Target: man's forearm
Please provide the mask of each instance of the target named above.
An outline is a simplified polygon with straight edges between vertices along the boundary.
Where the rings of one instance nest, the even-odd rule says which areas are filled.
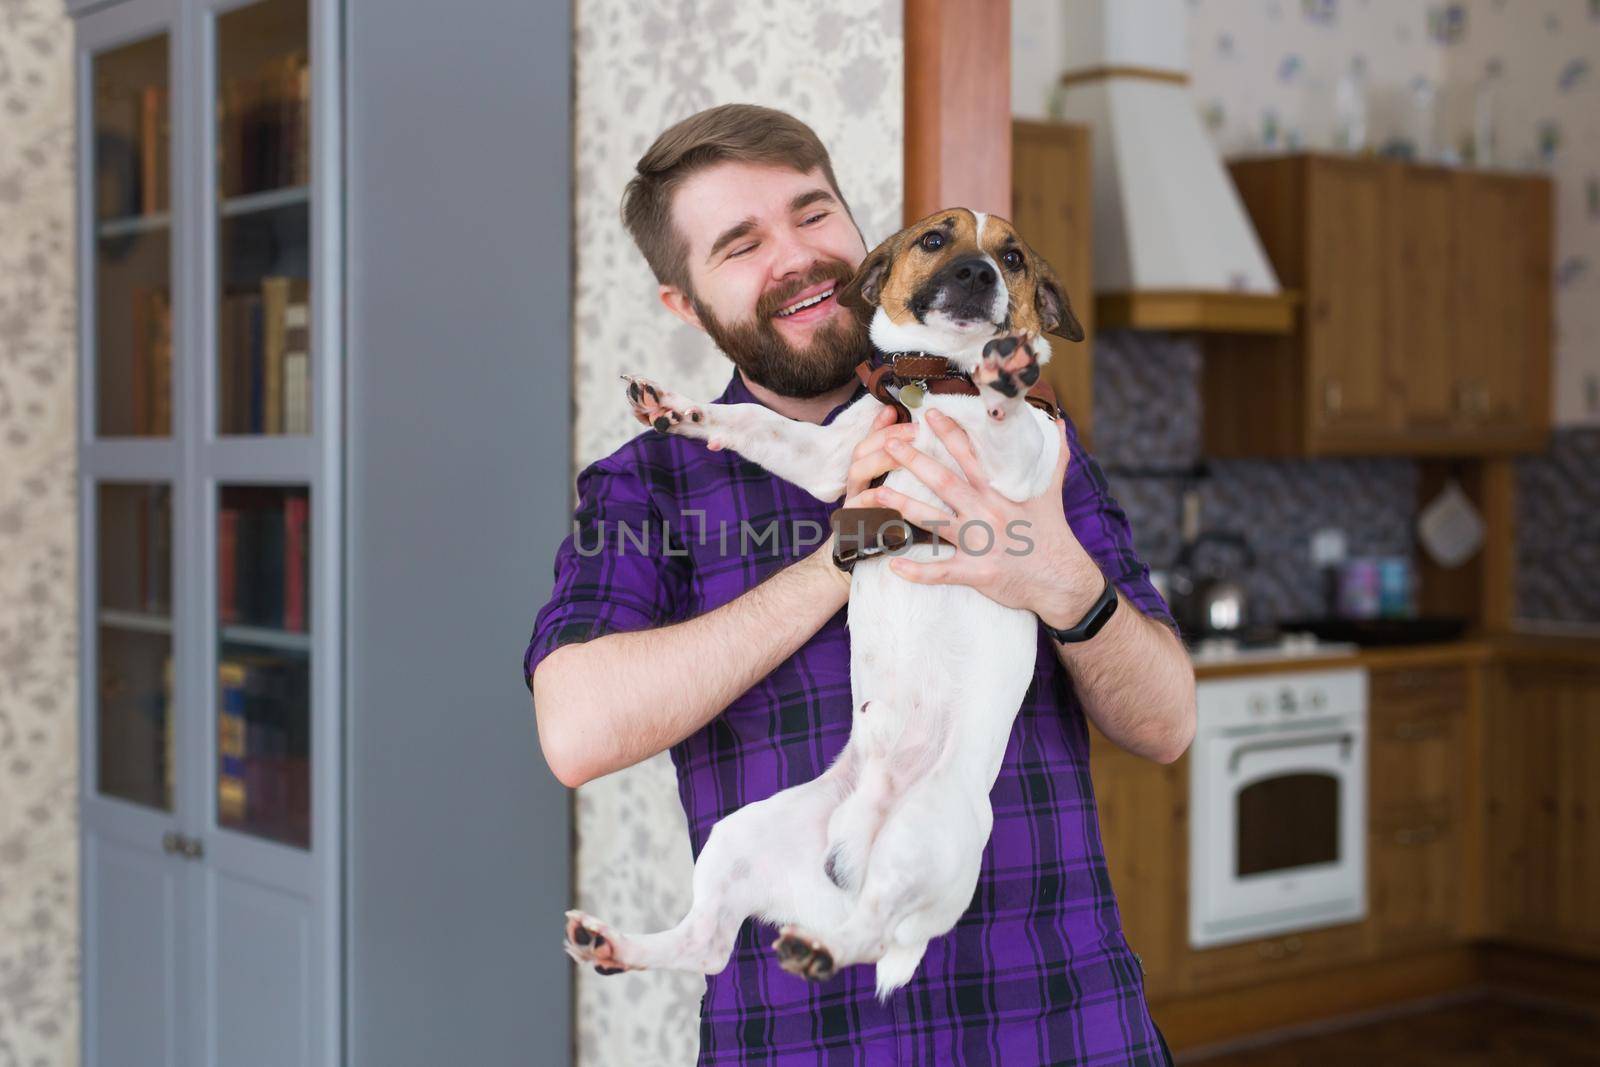
[[[1069,671],[1086,714],[1108,739],[1130,752],[1164,763],[1174,762],[1187,748],[1195,732],[1195,683],[1192,663],[1176,636],[1165,625],[1140,613],[1123,597],[1115,612],[1099,633],[1085,643],[1055,644],[1059,658]]]
[[[826,542],[818,550],[773,575],[731,602],[690,620],[650,630],[611,634],[558,648],[541,660],[533,676],[534,702],[541,746],[556,776],[570,787],[640,762],[696,732],[794,652],[848,601],[848,578],[831,563],[831,545]]]

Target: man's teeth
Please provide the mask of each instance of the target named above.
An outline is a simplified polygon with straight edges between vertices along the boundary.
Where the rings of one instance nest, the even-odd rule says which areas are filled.
[[[813,296],[782,309],[776,314],[780,317],[786,317],[806,308],[815,305],[833,294],[833,289],[830,288]]]

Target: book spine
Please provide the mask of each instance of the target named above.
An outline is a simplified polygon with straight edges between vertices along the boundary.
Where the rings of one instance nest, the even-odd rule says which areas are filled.
[[[218,818],[221,823],[244,824],[248,816],[249,800],[246,782],[246,761],[249,756],[246,696],[247,671],[243,664],[232,660],[224,660],[219,665],[218,766]]]
[[[172,309],[170,295],[166,289],[156,289],[154,293],[154,319],[156,334],[152,349],[152,433],[157,436],[170,436],[172,417]]]
[[[305,598],[306,590],[306,563],[307,553],[306,536],[308,499],[302,496],[291,496],[286,500],[284,509],[285,529],[285,582],[284,629],[301,633],[306,630]]]
[[[283,408],[283,359],[285,351],[286,314],[289,294],[289,278],[280,276],[270,276],[262,279],[264,369],[265,385],[264,408],[264,428],[268,434],[284,433]]]
[[[143,214],[153,214],[158,210],[160,118],[160,91],[157,85],[145,85],[140,92],[139,157],[140,161],[140,192],[139,211]]]
[[[263,426],[263,392],[262,307],[259,295],[252,294],[249,304],[248,321],[248,335],[249,403],[247,433],[261,434]]]
[[[141,286],[134,290],[131,303],[132,323],[130,334],[132,344],[131,375],[132,431],[135,436],[144,436],[151,433],[153,426],[150,402],[153,390],[151,361],[153,329],[150,319],[152,308],[149,290]]]
[[[231,508],[221,508],[218,515],[218,615],[220,624],[236,624],[239,620],[239,611],[237,597],[237,566],[238,512]]]

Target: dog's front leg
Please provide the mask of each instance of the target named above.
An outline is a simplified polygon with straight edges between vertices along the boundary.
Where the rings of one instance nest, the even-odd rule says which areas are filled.
[[[660,431],[705,440],[711,449],[729,449],[825,502],[837,500],[843,493],[853,449],[866,435],[883,404],[871,395],[860,398],[827,426],[791,419],[759,404],[695,404],[645,378],[625,374],[629,401],[637,420]]]

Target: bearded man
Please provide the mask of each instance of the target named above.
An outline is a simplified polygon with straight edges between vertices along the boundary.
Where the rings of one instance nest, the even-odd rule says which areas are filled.
[[[1162,763],[1178,759],[1194,734],[1194,677],[1169,612],[1135,551],[1126,518],[1064,415],[1065,450],[1052,490],[1063,502],[1032,529],[1033,553],[980,559],[955,544],[947,561],[890,564],[911,581],[962,582],[1064,629],[1083,617],[1110,578],[1122,603],[1092,640],[1062,645],[1041,626],[1036,669],[992,792],[994,823],[973,905],[951,933],[932,941],[914,980],[880,1004],[871,967],[852,967],[820,986],[784,973],[754,920],[742,927],[728,968],[707,978],[700,1028],[700,1064],[1167,1064],[1171,1057],[1145,1003],[1142,966],[1124,936],[1103,855],[1089,774],[1087,716],[1117,745]],[[919,463],[910,425],[892,425],[888,406],[854,453],[843,499],[827,505],[743,458],[689,438],[648,430],[579,473],[574,531],[557,552],[553,596],[539,612],[523,660],[544,755],[559,780],[573,787],[670,749],[696,856],[715,822],[742,806],[819,776],[845,745],[852,717],[846,604],[850,580],[823,539],[833,509],[852,505],[879,473]],[[868,251],[814,132],[791,116],[768,108],[728,104],[694,115],[664,132],[641,159],[623,197],[623,220],[659,282],[659,300],[679,319],[705,330],[736,367],[717,403],[758,403],[792,419],[828,424],[865,391],[853,368],[872,351],[864,323],[834,299]],[[969,488],[998,529],[1024,511],[983,485]]]

